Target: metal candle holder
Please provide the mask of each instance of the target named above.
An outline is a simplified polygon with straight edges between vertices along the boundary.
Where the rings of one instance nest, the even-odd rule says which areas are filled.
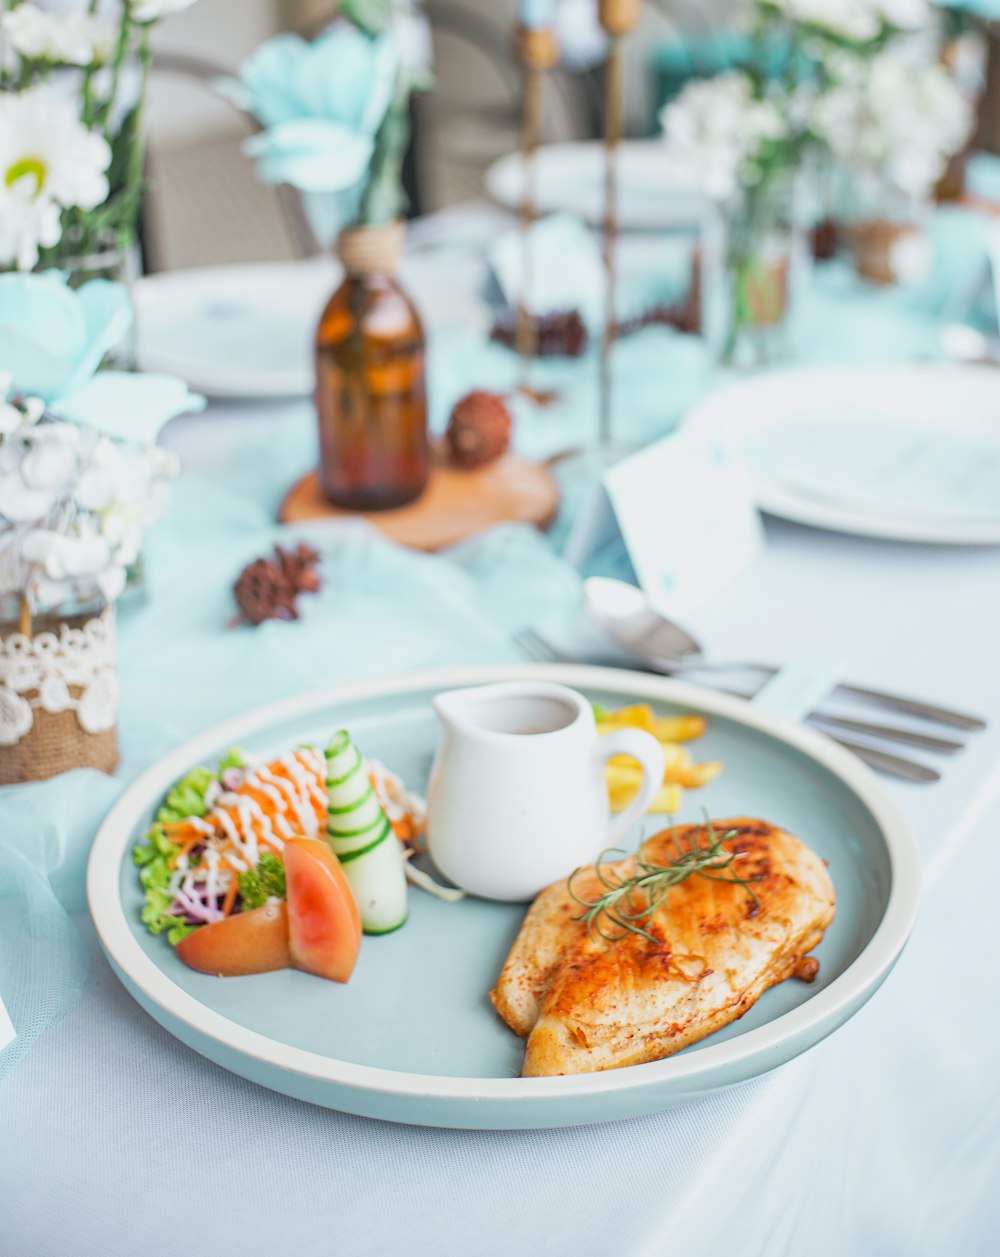
[[[522,69],[522,115],[521,144],[523,180],[520,212],[522,245],[521,262],[522,271],[517,314],[516,348],[521,360],[521,388],[527,388],[531,361],[535,356],[537,348],[536,328],[527,303],[532,284],[532,262],[529,229],[537,214],[535,191],[535,154],[541,138],[544,75],[558,63],[558,50],[551,28],[522,26],[517,27],[515,38],[515,54]]]
[[[603,254],[605,270],[605,315],[600,366],[599,439],[603,448],[611,444],[612,409],[611,353],[616,334],[616,246],[618,230],[618,149],[623,133],[624,107],[624,38],[634,29],[639,17],[641,0],[598,0],[598,16],[600,24],[609,37],[609,49],[605,72],[604,110],[605,188],[603,223]]]

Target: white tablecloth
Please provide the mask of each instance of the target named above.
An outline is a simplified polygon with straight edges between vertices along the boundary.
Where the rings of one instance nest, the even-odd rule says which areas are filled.
[[[913,940],[881,991],[848,1025],[807,1055],[766,1077],[673,1112],[597,1127],[523,1133],[457,1132],[381,1124],[311,1107],[247,1084],[180,1045],[132,1003],[101,956],[88,921],[78,918],[93,953],[84,995],[70,1016],[43,1036],[0,1089],[0,1257],[165,1257],[169,1254],[493,1254],[522,1253],[656,1255],[663,1253],[893,1257],[992,1256],[1000,1251],[1000,1095],[996,1051],[1000,1014],[993,962],[1000,853],[1000,686],[994,654],[1000,635],[1000,553],[880,544],[770,522],[766,555],[753,578],[693,622],[718,654],[785,659],[808,648],[845,659],[852,678],[978,711],[991,721],[935,787],[888,786],[914,828],[926,861],[926,895]],[[171,426],[167,441],[181,449],[190,467],[224,462],[229,449],[282,422],[282,406],[224,407]]]

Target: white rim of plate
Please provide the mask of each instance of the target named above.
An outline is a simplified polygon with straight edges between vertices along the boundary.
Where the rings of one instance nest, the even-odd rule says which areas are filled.
[[[184,379],[188,386],[216,399],[291,400],[310,395],[314,384],[311,365],[249,371],[246,366],[190,357],[147,342],[141,326],[143,319],[152,320],[164,306],[181,306],[208,294],[220,301],[245,301],[249,310],[260,304],[261,293],[277,280],[284,304],[291,305],[304,294],[333,290],[341,270],[322,254],[310,258],[275,262],[225,264],[159,273],[141,277],[134,286],[140,360],[144,370],[174,374]]]
[[[686,683],[622,670],[579,665],[542,664],[489,666],[428,671],[311,692],[261,707],[220,724],[182,745],[144,773],[126,792],[105,818],[95,839],[88,864],[87,893],[91,915],[104,948],[116,967],[153,1003],[201,1035],[260,1062],[313,1079],[364,1092],[412,1099],[471,1100],[522,1103],[526,1098],[563,1099],[654,1087],[667,1081],[700,1080],[710,1087],[713,1074],[767,1053],[785,1041],[826,1025],[842,1009],[875,990],[901,953],[916,917],[920,891],[920,856],[909,827],[867,767],[821,735],[756,711],[744,700],[708,693]],[[771,736],[800,751],[832,773],[856,795],[876,820],[885,841],[890,867],[889,897],[883,917],[864,950],[830,985],[798,1007],[734,1039],[655,1062],[604,1072],[546,1078],[473,1078],[410,1073],[346,1062],[292,1046],[248,1029],[209,1008],[173,984],[135,939],[119,895],[121,864],[138,819],[193,764],[226,744],[331,705],[426,690],[454,688],[520,678],[544,679],[582,689],[608,689],[632,696],[665,701],[728,719]]]
[[[930,519],[912,515],[896,518],[886,513],[867,513],[862,509],[840,505],[755,476],[753,482],[757,505],[765,513],[784,520],[825,530],[876,539],[921,544],[959,546],[1000,546],[1000,523],[993,521]],[[684,416],[680,429],[690,435],[719,443],[724,449],[734,433],[731,412],[757,396],[766,396],[776,382],[814,379],[820,384],[834,373],[840,383],[854,375],[862,385],[870,377],[904,373],[971,375],[981,381],[993,380],[1000,395],[1000,374],[995,367],[938,363],[895,363],[831,366],[822,365],[782,368],[722,387],[695,404]]]
[[[710,203],[698,186],[683,179],[680,166],[671,170],[664,145],[654,139],[624,140],[619,147],[620,197],[625,198],[618,208],[622,229],[646,231],[695,226],[710,211]],[[595,187],[602,185],[605,147],[601,141],[584,140],[545,143],[536,148],[536,160],[539,165],[554,165],[561,174],[568,167],[596,175]],[[501,207],[516,211],[520,208],[523,155],[519,149],[496,158],[483,173],[483,185],[489,197]],[[551,199],[542,188],[536,195],[541,199],[541,213],[574,213],[593,226],[599,225],[596,205],[583,208]],[[672,190],[676,200],[673,208],[662,200],[666,189]],[[640,197],[638,206],[628,203],[629,192]]]

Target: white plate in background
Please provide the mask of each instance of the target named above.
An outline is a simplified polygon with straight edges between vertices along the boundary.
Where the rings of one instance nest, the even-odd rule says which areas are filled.
[[[712,442],[751,468],[759,507],[771,515],[820,528],[875,538],[934,544],[1000,545],[1000,371],[992,367],[908,364],[893,366],[798,368],[774,371],[715,392],[693,408],[684,419],[685,430]]]
[[[618,148],[618,222],[625,229],[648,229],[694,226],[703,219],[709,206],[703,195],[677,172],[660,141],[625,141]],[[605,148],[599,141],[541,145],[536,151],[534,201],[540,213],[569,212],[594,225],[602,224],[604,213]],[[498,203],[515,211],[520,208],[523,191],[523,159],[520,152],[513,152],[492,163],[483,177],[487,193]]]
[[[144,277],[134,286],[139,368],[178,376],[196,391],[213,398],[268,399],[310,397],[314,387],[313,339],[320,314],[342,278],[342,266],[330,255],[294,262],[246,264],[184,270]],[[446,241],[421,247],[418,236],[417,249],[405,257],[400,268],[400,284],[414,302],[427,329],[450,326],[479,329],[486,336],[492,319],[481,294],[488,274],[482,252],[466,241],[448,249]]]
[[[134,286],[139,368],[179,376],[193,389],[215,398],[273,398],[307,396],[313,389],[312,339],[321,310],[339,281],[341,269],[332,258],[322,257],[299,262],[246,264],[184,270],[144,277]]]

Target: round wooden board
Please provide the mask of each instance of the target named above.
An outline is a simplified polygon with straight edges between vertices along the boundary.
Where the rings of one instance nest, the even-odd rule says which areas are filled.
[[[525,522],[544,529],[554,521],[559,505],[559,489],[549,467],[509,453],[488,466],[472,471],[459,470],[439,461],[434,463],[427,487],[419,499],[403,507],[381,512],[352,512],[335,507],[322,495],[316,470],[307,474],[290,489],[279,509],[279,520],[285,524],[320,519],[363,518],[397,543],[425,551],[435,551],[460,542],[489,527],[502,522]]]

